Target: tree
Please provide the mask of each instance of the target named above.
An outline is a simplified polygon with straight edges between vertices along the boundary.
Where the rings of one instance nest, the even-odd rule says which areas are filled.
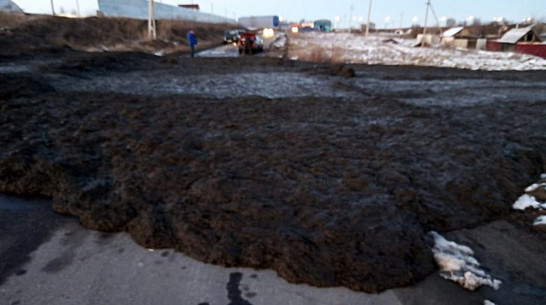
[[[452,27],[456,25],[456,20],[453,18],[448,18],[446,21],[446,26],[448,27]]]

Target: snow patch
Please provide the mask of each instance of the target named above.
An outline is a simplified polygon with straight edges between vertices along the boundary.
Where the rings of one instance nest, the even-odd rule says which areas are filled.
[[[524,210],[530,207],[536,209],[546,209],[546,204],[542,204],[536,200],[536,198],[532,196],[525,194],[524,193],[513,205],[513,209],[520,210]]]
[[[435,244],[432,250],[435,259],[440,269],[440,275],[444,278],[458,283],[463,287],[472,291],[483,285],[489,286],[498,291],[501,281],[493,278],[480,268],[480,265],[476,258],[473,257],[474,253],[469,247],[447,240],[435,231],[429,233],[434,237]]]
[[[284,34],[279,35],[272,44],[273,47],[278,48],[284,48],[286,44],[286,40],[287,40],[286,34],[282,33]]]
[[[493,302],[488,300],[484,300],[484,305],[497,305]]]
[[[529,193],[534,191],[538,189],[538,188],[542,186],[546,189],[546,183],[536,183],[530,186],[525,189],[525,192]]]
[[[540,216],[534,221],[533,225],[536,226],[546,226],[546,216]]]
[[[475,70],[546,70],[546,59],[529,55],[506,52],[490,52],[467,49],[429,48],[417,48],[410,46],[415,41],[399,39],[394,44],[392,39],[376,36],[365,37],[357,34],[335,33],[306,33],[291,36],[289,47],[290,56],[310,59],[314,56],[311,52],[323,51],[323,60],[329,60],[334,62],[394,65],[405,65],[430,66],[456,68]]]
[[[540,175],[540,179],[546,179],[546,173]]]

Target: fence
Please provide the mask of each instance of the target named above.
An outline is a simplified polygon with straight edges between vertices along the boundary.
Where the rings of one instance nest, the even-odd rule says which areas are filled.
[[[98,0],[99,10],[104,16],[111,17],[125,17],[146,20],[148,19],[148,0]],[[188,9],[165,4],[155,2],[155,19],[177,19],[200,22],[213,23],[229,23],[234,24],[237,22],[233,19],[227,18],[220,16]]]

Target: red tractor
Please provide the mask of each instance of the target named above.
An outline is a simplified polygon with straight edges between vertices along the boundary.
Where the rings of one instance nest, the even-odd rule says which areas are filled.
[[[264,51],[263,50],[263,39],[258,35],[252,32],[245,32],[241,34],[240,33],[240,38],[238,42],[238,46],[239,54],[252,54],[260,52]]]

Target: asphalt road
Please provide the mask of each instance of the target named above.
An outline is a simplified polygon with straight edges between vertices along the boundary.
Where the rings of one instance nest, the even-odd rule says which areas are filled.
[[[88,305],[119,304],[183,304],[194,305],[291,304],[296,305],[319,304],[371,305],[434,304],[482,304],[485,299],[501,298],[512,291],[495,291],[486,286],[474,293],[467,291],[435,274],[413,287],[389,290],[379,294],[356,293],[345,288],[318,288],[288,283],[269,270],[260,271],[243,268],[228,268],[204,264],[172,250],[150,250],[139,247],[124,233],[114,234],[91,231],[80,226],[75,219],[57,215],[49,210],[49,200],[29,200],[0,195],[0,253],[2,258],[0,266],[0,303],[13,305],[34,304],[84,304]],[[545,292],[534,289],[535,294]]]

